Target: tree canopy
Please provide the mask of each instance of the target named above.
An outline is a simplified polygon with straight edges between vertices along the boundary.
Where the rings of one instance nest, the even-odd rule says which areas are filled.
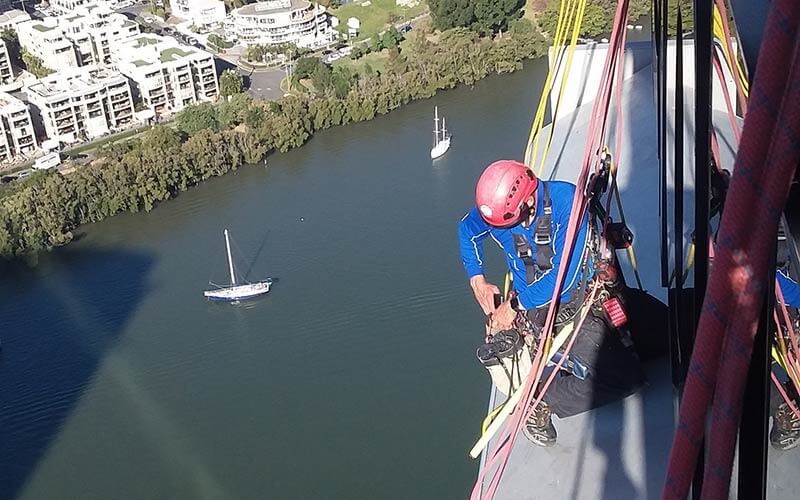
[[[243,77],[239,72],[232,69],[227,69],[222,72],[219,79],[220,93],[223,97],[225,97],[237,94],[243,92]]]
[[[447,29],[459,27],[468,27],[481,34],[489,34],[502,30],[507,30],[510,23],[520,17],[522,7],[526,4],[524,0],[429,0],[431,11],[436,27],[440,29]]]

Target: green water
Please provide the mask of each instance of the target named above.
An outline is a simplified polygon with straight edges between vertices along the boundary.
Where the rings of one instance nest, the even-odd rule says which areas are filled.
[[[36,268],[3,267],[0,291],[0,498],[173,499],[445,499],[466,497],[478,467],[466,457],[487,405],[489,379],[474,359],[474,350],[482,338],[481,315],[472,298],[458,257],[456,224],[470,203],[476,178],[487,162],[503,157],[520,158],[544,74],[541,60],[516,74],[490,78],[471,88],[457,88],[374,120],[319,133],[304,147],[199,186],[147,214],[122,215],[85,229],[77,242],[43,257]],[[223,283],[227,276],[222,229],[230,228],[238,271],[253,280],[270,275],[279,279],[266,298],[238,306],[206,302],[201,295],[209,280]],[[454,135],[451,152],[433,163],[429,160],[433,106],[438,105]]]

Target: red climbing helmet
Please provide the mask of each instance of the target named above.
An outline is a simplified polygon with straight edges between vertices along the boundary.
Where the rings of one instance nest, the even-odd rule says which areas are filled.
[[[492,226],[505,227],[516,224],[522,216],[523,203],[534,193],[538,185],[538,180],[531,170],[522,163],[512,160],[499,160],[489,165],[484,171],[478,181],[476,189],[476,204],[483,219]]]

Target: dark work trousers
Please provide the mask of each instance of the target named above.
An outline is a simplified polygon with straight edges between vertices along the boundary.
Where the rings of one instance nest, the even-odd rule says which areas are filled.
[[[583,380],[562,370],[557,375],[545,394],[544,399],[556,415],[563,419],[624,398],[638,390],[644,383],[645,379],[638,357],[633,348],[625,347],[618,330],[610,328],[605,321],[589,312],[571,350],[570,356],[577,356],[588,369],[588,376]],[[552,366],[545,370],[544,382],[552,371]]]

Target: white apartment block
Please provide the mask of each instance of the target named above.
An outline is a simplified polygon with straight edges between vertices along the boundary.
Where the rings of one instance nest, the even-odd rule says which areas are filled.
[[[247,5],[233,11],[226,21],[226,30],[229,36],[236,38],[245,45],[262,44],[278,44],[292,42],[298,46],[315,48],[330,43],[335,39],[336,33],[331,27],[328,14],[323,6],[304,0],[266,0]]]
[[[128,40],[116,48],[112,58],[115,65],[131,82],[135,92],[145,105],[158,115],[176,112],[191,104],[201,101],[215,100],[219,94],[219,86],[213,57],[207,52],[188,46],[180,44],[174,39],[150,34],[143,34]]]
[[[170,4],[172,15],[186,20],[190,20],[195,26],[202,27],[220,24],[224,22],[226,15],[225,3],[221,0],[170,0]]]
[[[0,163],[5,163],[20,155],[30,153],[38,147],[28,106],[20,100],[6,93],[0,92]]]
[[[73,12],[80,7],[94,3],[89,0],[50,0],[49,3],[51,11],[61,14],[65,14]]]
[[[69,68],[51,75],[25,88],[25,92],[32,106],[35,117],[42,124],[47,137],[65,142],[90,139],[128,127],[134,121],[134,109],[130,87],[126,78],[118,72],[105,67],[87,66],[82,68]]]
[[[44,66],[52,70],[96,64],[110,64],[112,46],[128,38],[139,34],[139,25],[127,19],[124,15],[115,13],[106,7],[91,4],[80,8],[76,12],[59,16],[25,22],[18,25],[20,43],[28,52],[42,60]]]
[[[26,12],[14,9],[0,13],[0,32],[9,29],[16,31],[17,25],[23,22],[31,20],[31,16]]]
[[[4,40],[0,39],[0,85],[6,85],[12,82],[14,78],[11,62],[6,44]]]

